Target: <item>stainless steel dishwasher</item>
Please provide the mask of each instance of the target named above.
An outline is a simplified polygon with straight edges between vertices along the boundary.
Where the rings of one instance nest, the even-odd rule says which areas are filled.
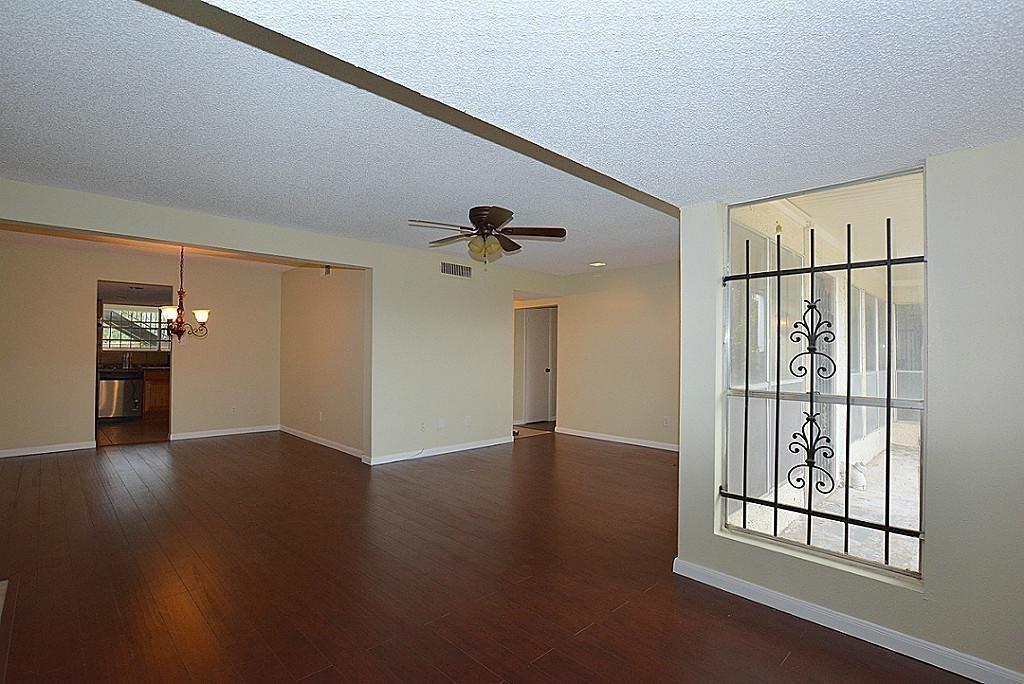
[[[142,416],[143,402],[143,378],[141,372],[123,371],[105,372],[101,371],[98,378],[97,407],[97,418],[114,418],[137,417]]]

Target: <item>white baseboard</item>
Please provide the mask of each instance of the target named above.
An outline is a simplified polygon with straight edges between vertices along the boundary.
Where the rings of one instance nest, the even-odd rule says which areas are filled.
[[[678,451],[678,445],[671,443],[660,442],[636,438],[584,431],[556,426],[554,432],[568,435],[645,447],[676,452]]]
[[[92,449],[96,448],[96,444],[95,440],[87,441],[44,445],[40,446],[16,448],[0,450],[0,458],[52,453],[86,449]]]
[[[235,435],[264,432],[277,431],[282,427],[278,425],[265,425],[261,426],[251,426],[190,432],[172,433],[169,439],[175,441],[204,438]]]
[[[367,457],[363,451],[350,446],[311,434],[285,425],[280,425],[280,431],[294,436],[344,453],[359,458],[365,462],[367,461]]]
[[[1024,674],[961,652],[904,633],[766,588],[762,586],[677,558],[673,562],[673,572],[680,575],[824,626],[946,670],[982,682],[997,684],[1024,684]]]
[[[371,458],[370,465],[376,466],[382,464],[427,457],[461,451],[481,448],[513,442],[511,435],[477,442],[466,443],[406,452]]]

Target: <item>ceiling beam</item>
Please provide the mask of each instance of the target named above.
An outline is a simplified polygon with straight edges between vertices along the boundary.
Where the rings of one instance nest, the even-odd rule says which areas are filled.
[[[478,118],[311,46],[200,0],[136,0],[141,3],[197,25],[384,98],[498,145],[529,157],[583,180],[678,219],[680,215],[678,206],[627,184]]]

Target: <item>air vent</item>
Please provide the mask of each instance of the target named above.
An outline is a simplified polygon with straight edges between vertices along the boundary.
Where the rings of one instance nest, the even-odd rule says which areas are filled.
[[[446,262],[441,262],[440,266],[442,274],[447,275],[464,278],[472,278],[472,268],[464,265]]]

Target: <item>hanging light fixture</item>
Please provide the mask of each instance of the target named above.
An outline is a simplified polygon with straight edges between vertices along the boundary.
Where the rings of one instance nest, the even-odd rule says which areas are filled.
[[[210,313],[210,309],[201,309],[193,310],[193,314],[199,326],[195,326],[185,321],[184,299],[186,294],[183,283],[184,255],[184,247],[182,247],[180,254],[179,272],[180,282],[178,293],[178,305],[161,307],[161,314],[167,325],[168,332],[180,341],[187,334],[199,338],[205,337],[208,333],[207,323]]]

